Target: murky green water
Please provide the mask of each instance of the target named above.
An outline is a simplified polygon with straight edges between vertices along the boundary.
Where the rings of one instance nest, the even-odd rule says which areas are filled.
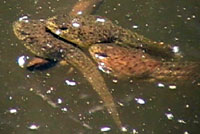
[[[77,1],[65,0],[50,0],[46,1],[34,0],[16,0],[10,1],[2,0],[0,3],[0,96],[0,134],[19,134],[23,133],[30,134],[92,134],[103,133],[100,128],[105,127],[112,128],[106,133],[115,134],[120,133],[117,129],[114,122],[106,110],[102,109],[98,95],[93,91],[91,87],[81,74],[75,70],[69,73],[70,66],[65,67],[59,65],[44,71],[35,71],[31,72],[25,69],[19,67],[16,61],[19,56],[24,55],[33,56],[23,46],[21,42],[14,36],[12,29],[12,23],[17,20],[22,16],[27,15],[31,18],[36,19],[43,18],[64,12],[69,12],[72,5]],[[165,87],[159,87],[157,82],[152,83],[142,82],[116,81],[104,74],[108,86],[117,104],[121,119],[124,125],[128,127],[128,133],[151,134],[198,134],[200,130],[200,87],[191,81],[176,83],[162,83]],[[142,34],[154,40],[178,45],[184,55],[186,60],[200,61],[200,15],[200,2],[197,0],[186,1],[174,0],[122,0],[106,0],[96,13],[105,16],[118,23],[122,26]],[[36,89],[47,95],[54,103],[61,103],[59,108],[54,108],[33,92],[30,91],[31,88]],[[77,84],[74,86],[66,85],[65,80],[75,81]],[[88,113],[92,110],[96,110],[93,114]],[[169,89],[172,88],[176,87],[176,89]],[[86,124],[84,127],[83,122]]]

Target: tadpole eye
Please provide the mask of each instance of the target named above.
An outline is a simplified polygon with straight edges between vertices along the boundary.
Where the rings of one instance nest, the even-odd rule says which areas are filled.
[[[106,57],[105,58],[109,56],[105,53],[95,53],[102,57]]]
[[[102,60],[108,57],[108,55],[104,53],[95,53],[95,57],[98,59]]]
[[[61,27],[60,30],[67,30],[69,28],[65,27]]]

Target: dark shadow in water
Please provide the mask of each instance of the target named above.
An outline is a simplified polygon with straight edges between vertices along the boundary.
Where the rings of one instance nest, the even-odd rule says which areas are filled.
[[[49,60],[47,60],[48,62],[44,64],[37,64],[30,66],[26,67],[27,70],[32,71],[38,70],[41,71],[46,70],[53,67],[57,64],[57,61]]]

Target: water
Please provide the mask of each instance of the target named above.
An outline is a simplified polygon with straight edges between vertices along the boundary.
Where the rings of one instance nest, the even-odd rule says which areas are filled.
[[[56,133],[63,134],[89,134],[104,133],[100,130],[113,134],[120,133],[117,129],[114,122],[106,110],[102,108],[99,97],[92,89],[88,83],[77,70],[67,66],[56,65],[55,67],[42,71],[35,71],[31,72],[18,66],[17,62],[17,58],[23,55],[33,56],[30,52],[25,49],[22,44],[14,35],[12,29],[12,23],[25,15],[35,19],[43,18],[64,12],[69,12],[75,1],[65,0],[51,0],[43,2],[38,0],[33,1],[29,0],[23,0],[19,1],[15,0],[11,1],[1,0],[0,5],[0,76],[0,134],[17,134],[26,133],[31,134],[35,133],[52,134]],[[200,119],[200,99],[199,95],[200,91],[200,87],[191,81],[176,83],[168,83],[156,82],[152,83],[123,80],[116,80],[104,74],[107,84],[118,106],[118,110],[122,121],[128,128],[128,133],[151,134],[173,134],[177,133],[182,134],[198,134],[200,127],[199,123]],[[168,0],[164,1],[160,0],[114,0],[106,0],[96,13],[100,15],[105,16],[122,26],[137,32],[157,41],[163,41],[167,43],[178,45],[181,51],[184,55],[184,60],[200,61],[199,50],[200,52],[200,30],[199,25],[200,3],[196,0],[190,1]],[[39,96],[32,92],[31,89],[36,89],[49,97],[54,102],[59,104],[60,108],[54,108],[45,101]],[[72,83],[67,85],[66,80]],[[89,111],[94,111],[90,115]]]

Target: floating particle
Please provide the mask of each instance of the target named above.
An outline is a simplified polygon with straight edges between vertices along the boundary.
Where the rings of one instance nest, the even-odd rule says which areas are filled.
[[[44,22],[46,20],[44,19],[39,19],[39,21]]]
[[[35,89],[31,88],[28,90],[32,91]]]
[[[181,15],[177,15],[178,18],[181,18],[183,16]]]
[[[17,60],[18,65],[22,68],[24,68],[24,66],[26,62],[27,58],[28,59],[30,58],[27,56],[22,55],[24,56],[20,56]]]
[[[103,22],[101,23],[105,22],[105,19],[101,18],[97,18],[96,21],[99,22]]]
[[[116,79],[111,80],[114,82],[112,83],[117,83],[119,81]]]
[[[191,20],[190,16],[189,18],[188,16],[187,20]]]
[[[53,91],[50,90],[47,90],[46,93],[49,94]]]
[[[146,103],[145,102],[143,99],[139,98],[135,98],[135,100],[137,103],[142,105]]]
[[[192,18],[196,18],[196,16],[194,15],[192,15]]]
[[[59,30],[56,30],[55,34],[58,35],[62,34],[61,33],[61,30],[57,29]]]
[[[90,109],[89,111],[90,115],[91,113],[95,113],[95,112],[103,110],[105,108],[101,105],[97,105],[99,106],[96,106]]]
[[[46,76],[50,77],[52,75],[50,73],[46,73]]]
[[[40,126],[36,124],[31,124],[31,125],[27,127],[31,130],[38,130]]]
[[[62,99],[58,98],[57,101],[58,104],[61,104],[62,103]]]
[[[26,75],[27,78],[30,78],[30,75]]]
[[[135,29],[137,29],[139,27],[136,25],[131,26]]]
[[[164,87],[166,86],[162,83],[158,83],[157,86],[160,87]]]
[[[66,112],[69,110],[65,107],[61,109],[61,111]]]
[[[101,132],[107,132],[111,130],[111,128],[109,127],[102,127],[101,130]]]
[[[124,106],[124,104],[120,102],[117,103],[121,106]]]
[[[177,120],[177,121],[182,124],[186,124],[186,122],[184,120],[180,119]]]
[[[74,86],[77,85],[75,81],[67,80],[65,80],[65,83],[70,86]]]
[[[128,131],[126,127],[122,127],[121,129],[123,132],[127,132]]]
[[[84,12],[80,11],[76,13],[78,14],[79,15],[80,15]]]
[[[176,37],[174,38],[176,42],[177,41],[180,39]]]
[[[172,113],[165,113],[166,117],[170,120],[172,120],[174,117]]]
[[[184,107],[189,108],[189,105],[188,104]]]
[[[172,50],[174,53],[178,53],[179,51],[179,47],[178,46],[174,46],[172,49]]]
[[[80,27],[80,24],[75,22],[71,24],[73,25],[72,26],[77,28]]]
[[[132,130],[133,134],[138,134],[138,131],[135,129]]]
[[[22,16],[24,17],[20,17],[19,20],[19,21],[23,21],[27,23],[29,22],[28,17],[29,16]]]
[[[189,132],[185,131],[184,134],[189,134]]]
[[[169,85],[169,88],[172,89],[176,89],[176,85]]]
[[[12,114],[16,114],[17,113],[17,109],[13,108],[8,111]]]

